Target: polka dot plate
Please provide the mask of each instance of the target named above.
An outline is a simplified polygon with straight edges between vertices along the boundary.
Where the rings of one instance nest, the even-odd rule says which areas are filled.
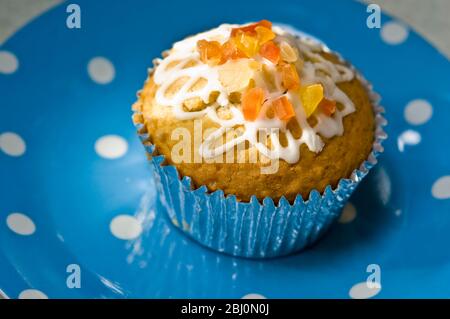
[[[67,3],[63,3],[34,20],[0,47],[0,288],[4,295],[13,298],[84,298],[268,297],[337,298],[450,297],[450,256],[448,246],[450,239],[450,144],[448,124],[450,116],[450,63],[435,49],[404,24],[385,15],[381,17],[381,28],[369,28],[367,7],[353,1],[227,1],[219,10],[213,2],[172,1],[170,7],[163,1],[80,1],[81,28],[67,28]],[[363,182],[346,207],[339,223],[314,247],[294,256],[263,261],[234,258],[203,248],[182,235],[168,222],[156,196],[151,171],[130,119],[130,107],[152,61],[175,40],[225,22],[239,23],[264,18],[288,25],[318,37],[357,66],[382,96],[389,124],[386,129],[389,136],[378,166]],[[370,288],[365,281],[375,274],[380,283]]]

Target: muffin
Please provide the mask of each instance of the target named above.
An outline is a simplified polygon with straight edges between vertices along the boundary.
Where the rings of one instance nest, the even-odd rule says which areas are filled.
[[[192,36],[174,44],[170,50],[163,53],[163,59],[156,59],[137,101],[133,106],[133,119],[153,165],[161,200],[174,224],[206,246],[235,255],[250,257],[267,257],[283,255],[302,249],[316,240],[338,216],[343,205],[362,178],[376,162],[376,157],[382,150],[380,142],[386,136],[381,128],[384,123],[376,96],[367,83],[352,67],[323,45],[307,38],[300,38],[272,25],[268,20],[242,25],[222,25],[209,31]]]

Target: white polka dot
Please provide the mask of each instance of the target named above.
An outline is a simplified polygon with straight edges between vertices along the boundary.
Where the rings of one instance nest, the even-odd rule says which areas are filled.
[[[432,194],[435,198],[440,199],[449,199],[450,197],[450,176],[444,176],[440,178],[433,184],[432,189]]]
[[[433,111],[431,104],[427,101],[422,99],[415,99],[417,100],[410,101],[407,105],[404,111],[404,116],[407,122],[413,125],[418,125],[426,123],[430,119],[432,115]]]
[[[34,233],[36,229],[34,222],[27,216],[25,214],[19,213],[11,213],[7,218],[6,222],[9,228],[16,233],[20,235],[30,235]]]
[[[9,74],[13,73],[18,69],[19,63],[16,57],[13,53],[6,51],[0,51],[0,73]]]
[[[107,135],[98,139],[95,144],[95,150],[99,156],[109,159],[114,159],[119,158],[125,155],[128,149],[128,145],[127,141],[123,138],[119,136],[115,135]]]
[[[353,221],[355,219],[356,215],[356,209],[353,204],[349,202],[344,206],[343,211],[339,219],[339,223],[349,223]]]
[[[14,157],[20,156],[24,154],[26,149],[26,145],[24,141],[18,134],[10,132],[6,132],[0,135],[0,149],[5,153],[11,156],[16,156]]]
[[[28,290],[23,290],[19,295],[19,299],[48,299],[47,295],[40,291],[35,289],[26,289]]]
[[[251,293],[246,295],[245,295],[240,299],[267,299],[266,297],[260,294],[255,293]]]
[[[401,134],[398,138],[397,141],[397,145],[400,152],[403,152],[405,148],[405,145],[408,145],[413,146],[419,144],[421,141],[421,136],[419,132],[412,130],[407,130]]]
[[[138,237],[142,232],[142,226],[140,222],[134,217],[129,215],[118,215],[111,221],[110,226],[110,230],[113,235],[119,239],[128,240],[134,239]]]
[[[349,292],[349,296],[353,299],[368,299],[373,297],[377,295],[381,290],[381,285],[379,284],[373,283],[374,287],[369,287],[368,283],[366,282],[362,282],[357,284],[356,284],[351,288]]]
[[[389,21],[382,26],[381,32],[381,36],[383,40],[387,43],[391,45],[397,45],[402,43],[408,38],[409,32],[408,28],[403,24],[399,22],[395,21]]]
[[[89,61],[88,66],[88,71],[89,75],[94,82],[101,84],[108,84],[114,79],[115,75],[115,69],[113,64],[107,59],[103,57],[95,57]]]

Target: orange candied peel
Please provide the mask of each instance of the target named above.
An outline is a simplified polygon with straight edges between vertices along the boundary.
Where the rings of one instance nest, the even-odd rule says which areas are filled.
[[[230,37],[225,43],[221,44],[217,41],[199,40],[197,44],[198,51],[202,62],[215,65],[226,63],[228,60],[244,58],[251,58],[258,54],[266,58],[276,64],[280,61],[280,48],[272,40],[277,36],[272,30],[272,23],[267,20],[262,20],[256,23],[242,27],[233,28],[230,33]]]
[[[258,53],[259,45],[258,41],[256,37],[252,35],[242,31],[238,31],[234,37],[236,45],[237,45],[238,49],[244,53],[248,58],[252,57]]]
[[[306,117],[309,118],[314,112],[324,97],[324,92],[322,84],[313,84],[300,88],[300,97],[304,108],[306,113]]]
[[[242,27],[237,28],[233,28],[230,35],[230,39],[235,39],[238,47],[241,51],[245,53],[248,58],[252,57],[258,53],[260,46],[275,38],[275,34],[272,30],[272,23],[267,20],[261,20],[259,22]]]
[[[235,39],[230,39],[223,44],[221,48],[222,50],[222,54],[220,64],[226,63],[229,60],[244,58],[246,57],[246,56],[243,52],[239,50],[234,40]]]
[[[222,55],[222,47],[220,43],[216,41],[199,40],[197,43],[197,47],[200,54],[200,58],[202,62],[206,63],[211,62],[215,63],[214,62],[218,63],[221,59]]]
[[[281,96],[283,97],[278,98],[272,102],[272,107],[276,116],[281,120],[286,122],[290,120],[291,118],[295,116],[295,111],[293,105],[285,95]]]
[[[278,63],[280,59],[280,49],[273,41],[269,41],[264,44],[260,47],[259,53],[262,57],[268,60],[274,64]]]
[[[264,101],[265,92],[262,88],[255,87],[246,91],[242,96],[242,109],[245,120],[251,121],[255,121],[259,114],[262,105]]]
[[[292,90],[290,89],[295,90],[300,88],[300,78],[298,74],[297,70],[294,64],[282,64],[280,67],[281,74],[282,84],[285,89]]]
[[[255,29],[256,33],[256,36],[259,43],[261,45],[269,41],[273,40],[276,36],[274,32],[269,28],[262,26],[257,26]]]
[[[246,26],[235,28],[233,28],[231,32],[231,37],[235,36],[239,31],[246,33],[248,33],[252,35],[256,35],[257,32],[256,29],[258,26],[266,28],[270,30],[272,29],[272,24],[270,21],[266,20],[262,20],[260,21]]]
[[[330,100],[326,98],[323,98],[319,105],[320,110],[326,115],[328,116],[332,116],[335,113],[336,109],[336,101],[334,100]]]

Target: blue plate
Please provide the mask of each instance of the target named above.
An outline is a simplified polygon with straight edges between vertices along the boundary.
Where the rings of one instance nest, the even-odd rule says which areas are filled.
[[[78,1],[81,9],[81,30],[66,27],[66,2],[26,26],[0,48],[0,289],[9,297],[91,298],[216,297],[320,297],[331,298],[450,297],[450,230],[450,141],[448,131],[450,115],[450,62],[405,25],[383,15],[380,29],[367,27],[367,7],[353,1],[244,1],[226,1],[220,9],[212,2],[172,1],[169,7],[164,1],[153,2],[137,0],[127,5],[120,1]],[[240,23],[263,18],[289,25],[321,39],[356,65],[382,95],[388,121],[386,149],[377,167],[361,185],[346,207],[341,221],[317,245],[299,255],[263,261],[234,258],[211,251],[192,242],[172,227],[158,203],[150,169],[130,119],[130,107],[152,61],[174,41],[225,22]],[[371,275],[381,280],[381,285],[369,289],[365,283]]]

